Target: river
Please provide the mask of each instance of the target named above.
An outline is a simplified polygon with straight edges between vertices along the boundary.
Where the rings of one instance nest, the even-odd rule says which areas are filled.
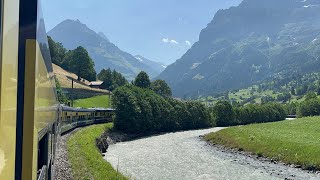
[[[276,164],[269,162],[261,161],[242,155],[222,151],[209,145],[198,137],[215,131],[221,130],[221,128],[211,128],[213,129],[191,131],[172,133],[146,138],[133,141],[120,143],[110,146],[106,154],[105,159],[112,164],[113,167],[125,175],[133,179],[144,180],[162,180],[166,179],[179,180],[227,180],[253,180],[292,179],[311,179],[313,180],[320,179],[320,176],[297,169],[288,167],[280,164]]]

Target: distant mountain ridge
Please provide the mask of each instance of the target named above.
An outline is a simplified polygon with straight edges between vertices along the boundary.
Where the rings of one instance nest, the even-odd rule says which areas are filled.
[[[63,44],[65,48],[70,49],[74,49],[79,46],[82,46],[88,50],[89,54],[95,63],[95,68],[98,74],[103,68],[106,68],[114,69],[119,72],[123,74],[128,80],[132,80],[140,71],[146,71],[152,78],[158,75],[162,72],[162,68],[158,66],[158,63],[149,60],[145,63],[137,59],[132,55],[119,49],[116,45],[109,41],[106,35],[102,33],[97,33],[89,28],[78,20],[65,20],[48,32],[48,35],[52,37],[52,39]]]
[[[171,85],[174,95],[181,97],[187,96],[195,97],[203,95],[210,95],[220,93],[224,91],[245,87],[259,81],[278,75],[285,76],[289,74],[296,73],[302,74],[320,70],[320,0],[248,0],[244,0],[238,7],[234,7],[224,10],[219,10],[206,28],[202,30],[199,37],[199,41],[194,44],[190,50],[174,63],[166,68],[158,78],[166,80]]]
[[[150,67],[153,71],[154,72],[150,75],[153,77],[156,77],[158,75],[163,71],[164,71],[167,66],[162,63],[153,61],[146,58],[140,55],[135,55],[137,56],[133,56],[141,62],[145,64]]]

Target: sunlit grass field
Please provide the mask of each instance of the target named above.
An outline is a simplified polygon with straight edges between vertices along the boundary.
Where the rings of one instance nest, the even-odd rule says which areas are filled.
[[[108,124],[94,125],[80,130],[70,137],[67,143],[68,149],[68,155],[72,167],[73,175],[74,179],[106,180],[108,179],[112,180],[123,179],[128,179],[114,169],[107,161],[106,162],[103,158],[95,144],[95,139],[101,135],[106,129],[111,129],[113,126],[112,122]]]
[[[100,96],[95,96],[90,98],[84,99],[75,100],[74,103],[74,107],[90,108],[95,107],[104,108],[108,108],[112,105],[111,104],[109,95],[104,95]]]
[[[212,133],[206,136],[205,139],[215,144],[220,144],[230,148],[235,148],[239,149],[276,160],[289,164],[301,165],[303,169],[314,170],[320,170],[320,117],[308,117],[290,121],[285,121],[273,123],[259,124],[237,127],[225,129],[216,133]]]

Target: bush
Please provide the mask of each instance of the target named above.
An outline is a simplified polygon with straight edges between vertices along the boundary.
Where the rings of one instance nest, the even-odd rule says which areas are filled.
[[[237,123],[235,120],[235,114],[232,105],[227,101],[220,101],[211,109],[212,115],[217,125],[217,126],[222,127],[236,125]]]
[[[290,103],[289,103],[285,105],[286,113],[289,115],[296,115],[297,113],[297,109],[299,105],[299,103],[297,102],[292,102]]]
[[[318,98],[314,98],[312,99],[308,99],[301,103],[298,109],[298,114],[300,117],[311,116],[315,116],[320,115],[320,100]]]

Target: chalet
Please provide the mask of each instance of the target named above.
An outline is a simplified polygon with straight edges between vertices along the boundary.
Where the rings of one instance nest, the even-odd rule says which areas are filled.
[[[94,81],[92,82],[90,82],[89,86],[92,88],[102,89],[101,85],[104,83],[101,81],[98,82]]]

